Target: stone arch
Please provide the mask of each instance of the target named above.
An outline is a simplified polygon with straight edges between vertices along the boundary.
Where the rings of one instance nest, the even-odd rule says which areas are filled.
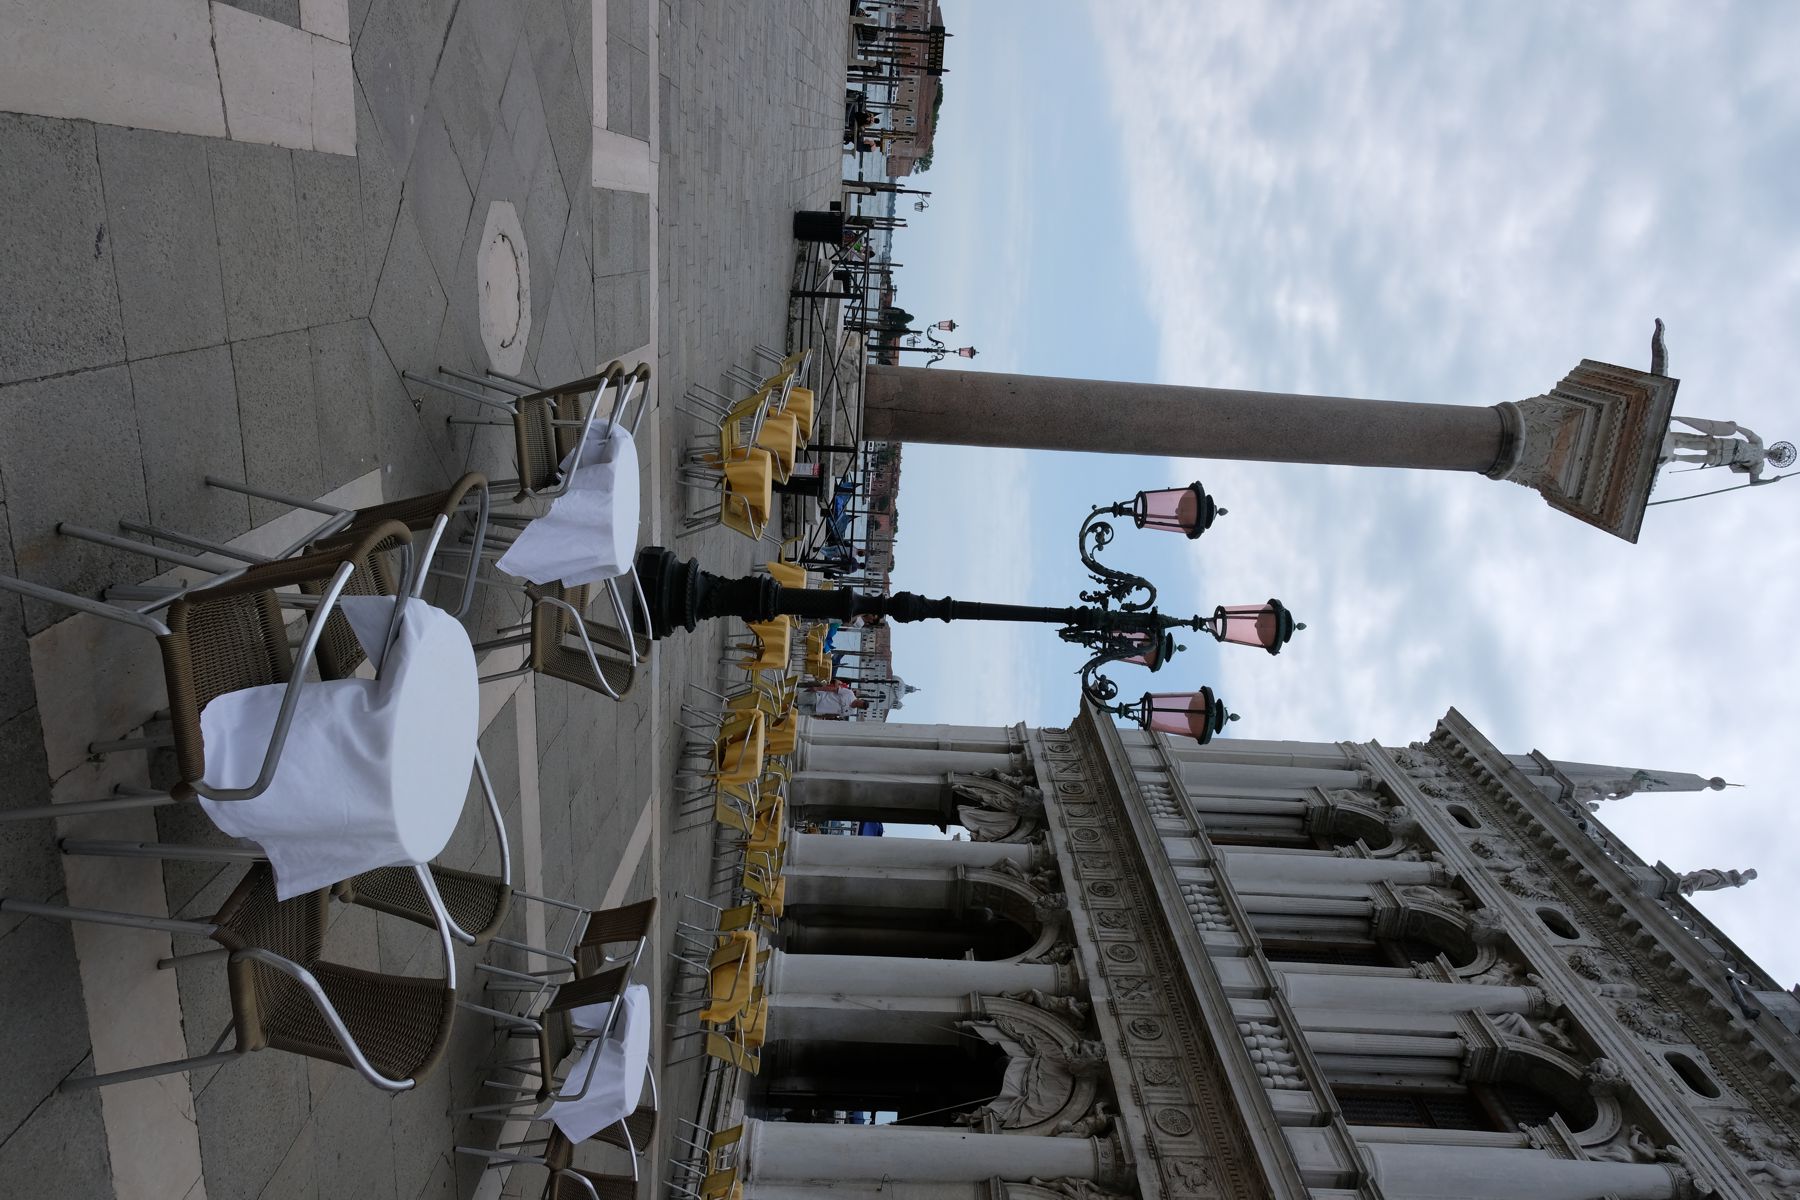
[[[975,997],[971,1004],[971,1018],[963,1024],[972,1032],[1001,1046],[1011,1058],[1006,1078],[1008,1095],[977,1111],[977,1121],[996,1130],[1026,1135],[1055,1136],[1087,1118],[1100,1096],[1100,1081],[1107,1067],[1104,1044],[1084,1038],[1083,1033],[1063,1017],[1045,1010],[1021,994]]]
[[[1464,1078],[1476,1083],[1509,1084],[1533,1089],[1553,1101],[1578,1145],[1597,1146],[1612,1140],[1623,1126],[1623,1112],[1618,1096],[1624,1085],[1617,1066],[1602,1057],[1585,1065],[1570,1053],[1541,1041],[1501,1030],[1489,1014],[1471,1013],[1465,1039]]]
[[[1054,867],[1028,873],[1008,864],[995,868],[968,869],[960,873],[967,904],[986,906],[1029,931],[1036,930],[1034,942],[1021,953],[1003,961],[1045,961],[1048,954],[1062,939],[1067,900],[1063,893],[1046,889],[1054,885]]]

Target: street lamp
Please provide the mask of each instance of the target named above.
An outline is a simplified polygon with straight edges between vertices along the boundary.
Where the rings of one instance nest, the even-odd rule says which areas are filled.
[[[1119,687],[1103,671],[1117,663],[1158,670],[1182,648],[1173,638],[1178,628],[1208,633],[1219,642],[1258,647],[1274,655],[1303,627],[1277,599],[1260,605],[1218,606],[1210,616],[1175,617],[1158,612],[1156,589],[1146,578],[1099,563],[1096,556],[1115,536],[1111,519],[1130,516],[1138,528],[1168,531],[1197,539],[1222,512],[1197,482],[1188,487],[1139,492],[1132,500],[1093,509],[1078,532],[1078,554],[1096,587],[1079,593],[1084,607],[1041,607],[929,598],[906,591],[886,595],[837,590],[788,588],[763,575],[729,579],[717,576],[661,547],[646,547],[637,558],[637,570],[646,597],[650,637],[668,637],[677,625],[692,632],[700,621],[720,617],[762,622],[784,615],[808,619],[838,619],[846,624],[866,614],[901,622],[962,619],[1059,624],[1059,637],[1091,652],[1080,672],[1082,694],[1092,705],[1148,728],[1208,741],[1235,717],[1208,687],[1194,692],[1146,692],[1138,701],[1118,701]]]
[[[894,351],[910,350],[930,354],[925,366],[934,365],[947,355],[953,354],[966,359],[973,359],[979,352],[971,345],[952,350],[934,331],[953,332],[957,327],[956,321],[947,319],[928,326],[922,333],[931,342],[930,346],[920,346],[916,343],[921,335],[920,331],[909,331],[906,336],[910,345],[890,347]]]

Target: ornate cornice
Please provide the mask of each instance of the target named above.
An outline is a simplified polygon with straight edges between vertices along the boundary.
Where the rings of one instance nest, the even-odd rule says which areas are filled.
[[[1135,792],[1115,731],[1085,710],[1071,731],[1043,730],[1037,736],[1039,773],[1046,795],[1046,817],[1064,878],[1081,963],[1111,1057],[1128,1143],[1139,1153],[1138,1178],[1142,1197],[1197,1198],[1264,1195],[1301,1200],[1308,1195],[1222,990],[1203,951],[1187,954],[1169,917],[1188,903],[1165,855],[1150,808]],[[1188,924],[1183,932],[1197,943],[1199,930]]]
[[[1759,1063],[1744,1054],[1751,1035],[1714,982],[1693,968],[1703,954],[1690,933],[1646,910],[1647,901],[1629,855],[1608,855],[1582,820],[1557,806],[1453,709],[1427,743],[1401,752],[1366,746],[1362,752],[1397,788],[1418,793],[1421,809],[1432,807],[1432,833],[1457,859],[1466,885],[1491,909],[1521,914],[1511,934],[1531,969],[1562,998],[1572,1019],[1598,1043],[1638,1105],[1673,1136],[1700,1177],[1727,1195],[1755,1195],[1755,1163],[1779,1169],[1800,1165],[1792,1080],[1767,1053]],[[1665,1056],[1670,1051],[1695,1052],[1730,1090],[1719,1099],[1684,1099]],[[1721,1120],[1768,1121],[1754,1160],[1715,1141]],[[1553,936],[1528,919],[1538,907],[1559,910],[1575,924],[1578,941]],[[1480,830],[1449,821],[1443,807],[1465,804],[1480,821]]]

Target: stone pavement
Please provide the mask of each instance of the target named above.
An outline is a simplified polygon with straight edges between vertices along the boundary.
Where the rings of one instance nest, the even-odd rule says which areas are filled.
[[[0,569],[83,594],[152,575],[165,564],[55,535],[59,520],[110,530],[132,519],[253,546],[281,540],[283,506],[204,486],[205,474],[352,504],[439,488],[465,470],[511,474],[505,431],[445,423],[478,407],[407,383],[399,372],[485,367],[476,268],[490,206],[511,203],[524,238],[531,287],[523,375],[545,381],[575,377],[614,357],[655,363],[654,406],[643,426],[645,536],[724,569],[746,569],[757,549],[720,531],[678,538],[682,501],[668,481],[688,424],[668,399],[782,337],[793,252],[788,214],[835,197],[848,7],[839,0],[240,0],[88,0],[57,10],[0,9],[0,219],[12,233],[0,331]],[[84,1093],[58,1093],[63,1078],[207,1050],[228,1015],[217,962],[156,971],[167,938],[0,916],[0,1193],[74,1197],[494,1196],[501,1182],[450,1147],[496,1136],[450,1113],[476,1098],[496,1041],[485,1021],[460,1021],[448,1061],[414,1092],[388,1098],[344,1070],[265,1051],[208,1071]],[[665,643],[655,671],[623,704],[549,680],[486,687],[481,745],[503,805],[518,878],[527,889],[597,904],[661,895],[658,988],[678,896],[704,886],[711,838],[676,831],[670,804],[676,708],[688,681],[714,678],[719,631]],[[153,646],[0,594],[0,805],[93,798],[152,773],[141,751],[88,759],[87,741],[122,736],[161,706]],[[61,857],[46,823],[0,824],[0,893],[37,899],[204,917],[230,887],[236,870]],[[423,973],[436,970],[426,932],[339,905],[327,946],[336,961]],[[196,841],[217,836],[194,810],[64,821],[61,833]],[[494,841],[471,806],[445,860],[491,869]],[[664,1073],[665,1131],[697,1096],[698,1063]],[[488,595],[468,623],[482,637],[514,615],[515,601]]]

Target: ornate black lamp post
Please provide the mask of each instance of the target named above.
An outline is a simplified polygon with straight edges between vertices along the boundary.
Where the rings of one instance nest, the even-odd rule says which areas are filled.
[[[1195,692],[1147,693],[1135,702],[1116,702],[1119,688],[1102,671],[1114,663],[1131,663],[1156,671],[1179,650],[1173,631],[1187,629],[1211,634],[1217,641],[1260,647],[1274,655],[1302,627],[1278,600],[1252,606],[1219,606],[1211,616],[1173,617],[1156,610],[1156,589],[1145,578],[1098,563],[1094,555],[1115,536],[1110,518],[1130,517],[1139,529],[1161,529],[1197,539],[1222,512],[1197,482],[1187,487],[1140,492],[1130,501],[1094,509],[1083,523],[1078,536],[1080,557],[1098,587],[1080,594],[1085,607],[1042,607],[928,598],[914,593],[867,594],[854,591],[786,588],[761,575],[726,580],[658,546],[640,551],[636,567],[647,598],[651,637],[667,637],[677,625],[692,632],[700,621],[724,616],[761,622],[781,615],[848,622],[867,613],[906,623],[929,619],[1057,623],[1060,637],[1093,652],[1080,672],[1083,695],[1097,707],[1150,728],[1207,741],[1235,717],[1208,687]]]
[[[906,335],[909,345],[888,348],[895,351],[914,351],[929,354],[925,366],[935,365],[947,355],[952,354],[968,359],[976,358],[978,351],[973,346],[964,346],[952,350],[934,331],[952,332],[957,328],[956,321],[947,319],[938,322],[926,328],[921,334],[932,344],[925,347],[917,344],[921,332],[910,332]]]

